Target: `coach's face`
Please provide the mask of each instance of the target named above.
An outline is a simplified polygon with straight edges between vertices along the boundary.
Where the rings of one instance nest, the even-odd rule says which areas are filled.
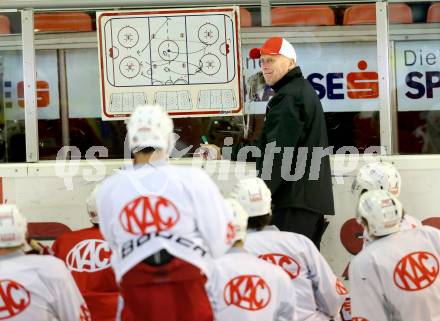
[[[260,60],[262,73],[264,78],[267,85],[272,86],[278,82],[282,78],[294,67],[294,61],[282,55],[261,55]]]

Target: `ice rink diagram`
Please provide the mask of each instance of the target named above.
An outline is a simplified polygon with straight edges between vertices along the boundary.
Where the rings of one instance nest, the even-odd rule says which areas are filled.
[[[225,7],[214,10],[210,8],[158,10],[148,11],[129,11],[97,12],[101,85],[102,90],[103,118],[110,119],[119,119],[126,118],[138,104],[153,103],[165,107],[170,114],[180,117],[191,116],[206,116],[222,114],[240,114],[242,110],[240,88],[241,84],[240,69],[238,28],[237,24],[239,12],[238,7]]]
[[[228,83],[235,77],[236,63],[234,53],[234,37],[231,18],[222,14],[213,14],[200,16],[183,16],[132,18],[112,18],[107,21],[104,28],[106,38],[105,43],[106,53],[105,57],[108,82],[113,86],[118,87],[152,86],[209,84]]]

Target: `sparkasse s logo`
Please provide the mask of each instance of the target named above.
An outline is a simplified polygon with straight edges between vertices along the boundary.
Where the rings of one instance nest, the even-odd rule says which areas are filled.
[[[103,240],[97,239],[88,239],[80,242],[75,245],[69,252],[66,257],[66,263],[69,269],[69,270],[77,272],[87,272],[91,273],[99,271],[110,267],[110,261],[111,251],[109,246],[107,242]]]
[[[283,254],[273,253],[269,253],[267,254],[263,254],[258,256],[258,258],[262,259],[272,264],[280,266],[289,276],[292,280],[297,278],[301,270],[300,266],[296,260],[288,256]]]
[[[44,107],[48,107],[50,103],[50,94],[49,83],[46,81],[41,80],[37,80],[36,83],[36,93],[37,107],[41,108]],[[25,107],[24,96],[24,83],[25,82],[21,81],[17,83],[17,93],[18,105],[23,108]]]
[[[30,293],[24,286],[17,282],[9,279],[0,280],[0,320],[3,320],[13,318],[25,310],[29,305],[31,301],[31,297]]]
[[[228,282],[225,286],[223,294],[225,303],[228,305],[234,305],[242,309],[254,311],[263,309],[268,305],[271,299],[271,291],[264,279],[257,275],[240,275],[228,281]]]
[[[171,201],[164,197],[160,196],[148,195],[150,196],[141,196],[136,198],[125,205],[119,215],[119,220],[123,229],[130,234],[139,235],[151,233],[157,233],[163,231],[167,231],[177,224],[180,218],[180,214],[176,206]]]
[[[326,98],[330,100],[340,100],[345,99],[344,86],[344,77],[346,84],[346,94],[349,99],[373,99],[379,97],[379,90],[378,73],[374,71],[366,71],[368,64],[365,60],[360,60],[357,67],[361,71],[349,72],[345,77],[343,72],[336,72],[328,73],[324,75],[320,73],[312,73],[307,76],[307,78],[317,93],[320,99]]]

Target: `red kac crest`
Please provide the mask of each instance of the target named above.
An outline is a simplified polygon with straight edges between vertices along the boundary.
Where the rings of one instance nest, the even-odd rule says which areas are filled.
[[[283,254],[273,253],[269,253],[267,254],[263,254],[258,256],[258,258],[262,259],[269,262],[270,263],[280,266],[289,276],[292,280],[298,277],[299,274],[301,269],[299,264],[292,258],[288,256]]]
[[[400,260],[394,270],[394,283],[399,288],[406,291],[417,291],[429,287],[436,279],[439,273],[439,262],[436,256],[428,252],[414,252],[407,255]]]
[[[97,239],[86,239],[76,244],[69,252],[66,257],[66,263],[69,269],[69,270],[79,272],[96,272],[110,267],[110,263],[111,251],[109,246],[107,242],[103,240]]]
[[[120,213],[119,218],[121,225],[125,231],[131,234],[138,235],[169,230],[180,220],[180,213],[174,204],[169,200],[163,197],[149,195],[151,196],[141,196],[126,204]]]
[[[6,279],[7,280],[0,280],[0,320],[12,318],[17,315],[24,311],[30,304],[31,300],[30,292],[23,286],[15,281]]]
[[[253,311],[265,308],[269,303],[271,299],[271,292],[269,287],[265,281],[260,276],[254,275],[240,275],[230,280],[226,285],[223,293],[225,302],[228,305],[234,305],[240,308]]]
[[[336,292],[340,295],[344,295],[348,294],[348,290],[347,290],[342,282],[342,281],[337,278],[336,281]]]

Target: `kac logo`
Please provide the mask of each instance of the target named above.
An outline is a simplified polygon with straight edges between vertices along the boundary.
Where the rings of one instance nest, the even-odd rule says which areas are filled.
[[[397,287],[406,291],[418,291],[428,287],[435,281],[439,273],[439,262],[436,256],[428,252],[421,251],[419,252],[414,252],[407,255],[399,261],[394,270],[394,282]]]
[[[141,196],[126,204],[120,213],[119,218],[121,224],[124,230],[130,234],[139,235],[151,233],[165,231],[170,229],[177,224],[180,218],[180,213],[174,204],[169,200],[160,196],[153,196]]]
[[[240,308],[253,311],[265,308],[269,303],[271,299],[271,291],[264,279],[256,275],[241,275],[232,279],[226,284],[223,295],[224,295],[224,300],[227,305],[234,305]]]
[[[0,320],[12,318],[24,311],[30,304],[31,300],[30,292],[23,286],[15,281],[6,279],[7,280],[0,280]]]
[[[69,252],[66,257],[66,263],[69,269],[69,270],[77,272],[87,272],[91,273],[99,271],[110,267],[110,261],[111,251],[109,246],[107,242],[103,240],[97,239],[88,239],[80,242],[75,245]]]
[[[292,258],[288,256],[283,254],[274,253],[270,253],[268,254],[263,254],[258,256],[258,258],[262,259],[271,263],[279,266],[287,273],[292,280],[298,277],[299,274],[301,269],[299,264]]]

